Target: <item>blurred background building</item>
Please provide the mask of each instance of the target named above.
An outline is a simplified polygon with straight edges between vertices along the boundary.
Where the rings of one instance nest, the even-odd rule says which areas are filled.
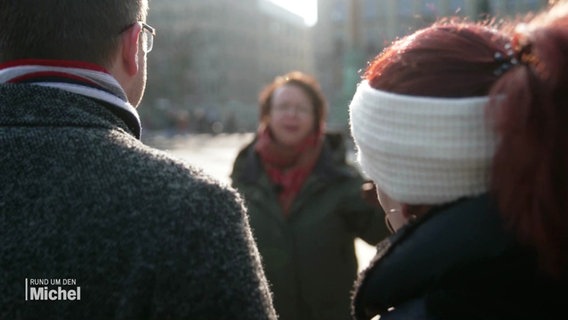
[[[154,129],[170,128],[179,131],[217,132],[222,131],[250,131],[257,121],[256,97],[261,85],[269,81],[277,74],[293,69],[313,71],[313,53],[309,31],[302,18],[265,0],[161,0],[151,2],[151,11],[148,22],[157,28],[154,50],[149,56],[149,76],[145,98],[140,110],[145,126]]]
[[[293,70],[301,70],[316,75],[330,103],[329,127],[334,130],[346,130],[348,121],[347,105],[367,61],[395,39],[445,16],[462,16],[474,20],[511,17],[538,10],[547,4],[548,0],[318,0],[318,20],[314,26],[307,26],[302,18],[267,0],[160,0],[151,2],[151,11],[148,22],[157,28],[154,50],[149,56],[149,75],[146,95],[139,109],[145,129],[153,130],[169,130],[173,133],[200,132],[251,132],[257,127],[257,96],[262,87],[277,75]]]
[[[347,106],[355,90],[355,86],[360,80],[361,73],[368,61],[394,40],[431,23],[442,17],[455,16],[465,17],[471,20],[485,20],[489,17],[499,20],[506,17],[511,18],[541,9],[547,5],[548,0],[347,0],[318,0],[318,22],[313,29],[313,33],[319,35],[314,37],[316,69],[316,74],[320,80],[331,107],[329,128],[346,129],[348,113]]]

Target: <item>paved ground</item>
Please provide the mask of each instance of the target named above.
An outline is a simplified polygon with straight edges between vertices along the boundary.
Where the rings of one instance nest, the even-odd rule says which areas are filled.
[[[182,135],[171,137],[163,135],[157,135],[147,134],[143,140],[148,144],[168,152],[202,168],[205,172],[222,181],[228,183],[230,182],[229,177],[232,167],[232,163],[241,147],[253,138],[251,133],[243,134],[221,135],[214,136],[204,134]],[[359,239],[355,242],[359,263],[359,270],[365,267],[373,256],[375,249]]]

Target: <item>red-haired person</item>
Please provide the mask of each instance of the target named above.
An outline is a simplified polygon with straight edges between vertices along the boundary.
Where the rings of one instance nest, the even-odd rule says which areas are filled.
[[[346,148],[343,136],[324,132],[327,109],[326,101],[315,78],[305,73],[295,71],[277,77],[263,89],[259,96],[260,120],[257,135],[237,156],[231,177],[233,184],[243,196],[249,213],[251,227],[261,255],[264,269],[272,290],[275,308],[281,320],[349,319],[350,293],[358,271],[354,242],[357,236],[371,244],[375,244],[390,234],[384,223],[384,216],[378,204],[371,205],[362,196],[362,185],[364,181],[357,169],[346,161]]]
[[[381,320],[404,319],[552,319],[565,310],[567,301],[568,247],[568,5],[561,5],[515,28],[497,30],[486,24],[453,20],[440,21],[395,42],[376,57],[369,65],[350,105],[351,131],[358,149],[358,160],[363,170],[377,185],[379,200],[395,233],[379,245],[376,258],[360,275],[354,289],[352,312],[355,319],[370,319],[379,314]]]

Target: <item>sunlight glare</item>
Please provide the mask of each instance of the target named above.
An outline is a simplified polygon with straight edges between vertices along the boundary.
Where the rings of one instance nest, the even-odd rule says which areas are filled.
[[[302,17],[307,25],[312,26],[317,22],[317,0],[269,0],[277,5],[282,7]]]

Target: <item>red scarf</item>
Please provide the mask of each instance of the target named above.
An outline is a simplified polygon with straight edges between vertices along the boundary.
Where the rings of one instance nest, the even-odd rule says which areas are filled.
[[[258,153],[268,176],[273,183],[281,187],[279,194],[279,202],[282,207],[285,214],[288,214],[293,201],[311,172],[321,152],[323,139],[323,135],[320,132],[310,135],[295,147],[285,147],[275,142],[268,128],[264,128],[259,131],[255,149]]]

